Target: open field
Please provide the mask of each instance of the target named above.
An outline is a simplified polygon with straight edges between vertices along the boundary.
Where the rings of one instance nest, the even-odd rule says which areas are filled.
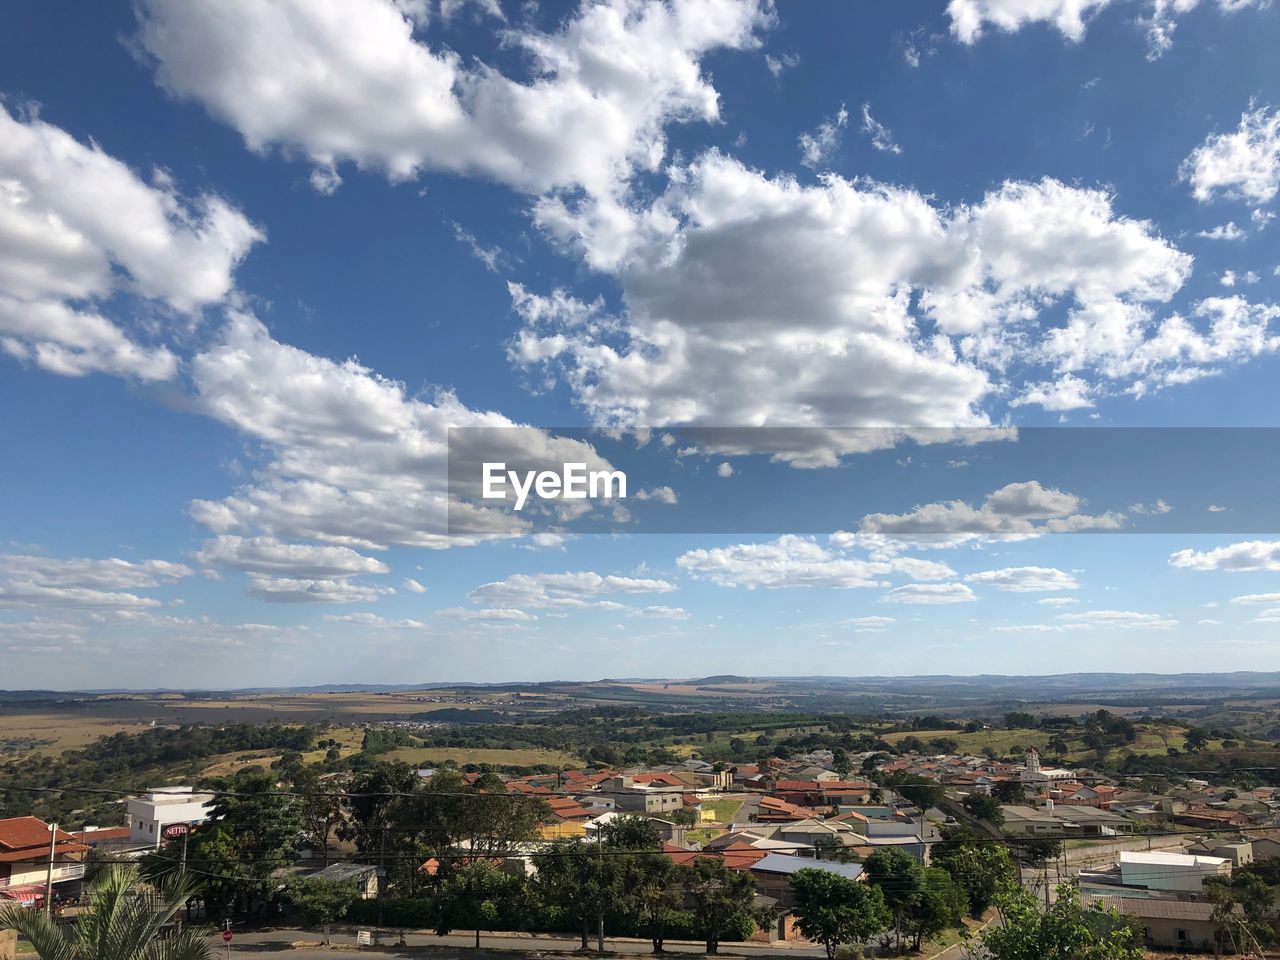
[[[6,711],[0,713],[0,742],[11,740],[31,740],[40,742],[32,752],[43,755],[55,756],[69,749],[80,748],[100,737],[121,733],[136,733],[148,728],[150,723],[68,714],[46,713],[17,713]],[[9,756],[0,745],[0,760]]]
[[[382,759],[403,761],[412,765],[425,766],[453,761],[459,765],[476,764],[488,764],[496,766],[514,766],[523,767],[541,765],[575,768],[584,765],[582,760],[568,753],[552,750],[484,748],[425,748],[403,747],[381,755]]]
[[[712,801],[704,801],[703,808],[712,812],[715,818],[713,823],[728,823],[732,821],[734,816],[742,806],[745,800],[741,798],[725,798]]]
[[[270,751],[239,751],[214,757],[202,771],[203,776],[214,777],[234,775],[244,768],[256,765],[268,768],[283,757],[282,753]],[[336,727],[324,730],[318,739],[338,741],[339,756],[346,758],[360,752],[364,730],[348,727]],[[303,761],[308,764],[324,761],[328,748],[319,748],[302,753]]]

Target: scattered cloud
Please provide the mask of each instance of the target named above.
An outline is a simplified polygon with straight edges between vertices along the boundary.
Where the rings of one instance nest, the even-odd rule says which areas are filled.
[[[909,558],[870,559],[850,556],[840,550],[824,548],[811,538],[794,535],[785,535],[773,541],[687,551],[677,559],[677,566],[692,577],[726,587],[744,587],[748,589],[797,587],[866,588],[887,586],[883,578],[897,574],[920,580],[938,580],[954,576],[954,571],[945,564]]]
[[[853,627],[855,633],[874,633],[883,632],[897,622],[896,618],[885,616],[861,616],[842,621],[842,623]]]
[[[834,117],[823,121],[812,133],[808,132],[802,133],[798,140],[801,156],[801,163],[814,169],[826,166],[840,145],[843,131],[848,124],[848,110],[842,105]]]
[[[428,169],[489,177],[531,194],[580,188],[593,196],[610,196],[634,169],[657,170],[665,150],[664,126],[669,122],[719,119],[719,99],[699,63],[713,49],[753,49],[771,14],[754,0],[688,0],[679,4],[618,0],[584,5],[552,33],[511,25],[503,31],[504,43],[530,58],[533,77],[526,83],[419,38],[412,9],[397,0],[292,0],[266,5],[250,0],[204,5],[175,0],[145,0],[138,4],[137,47],[153,64],[157,82],[176,98],[195,100],[240,132],[252,151],[277,149],[309,159],[326,176],[346,162],[402,182]]]
[[[1226,571],[1239,572],[1280,570],[1280,541],[1253,540],[1241,542],[1204,551],[1182,549],[1171,554],[1169,562],[1173,567],[1201,571]]]
[[[872,145],[878,151],[901,155],[902,149],[895,141],[891,131],[871,115],[869,102],[862,105],[862,132],[871,139]]]
[[[684,620],[689,618],[688,612],[682,608],[662,605],[652,605],[632,610],[631,616],[647,619],[674,620]]]
[[[140,314],[158,314],[173,328],[183,327],[204,307],[223,302],[233,290],[233,271],[263,233],[230,204],[212,192],[184,198],[166,171],[156,171],[149,182],[94,143],[82,143],[60,128],[41,120],[33,108],[16,117],[0,102],[0,303],[0,350],[21,361],[67,377],[103,372],[143,381],[168,381],[178,373],[179,358],[136,318]]]
[[[652,488],[644,488],[633,495],[633,499],[644,501],[650,500],[669,505],[674,505],[678,503],[678,496],[671,486],[660,486]]]
[[[1274,199],[1280,186],[1280,109],[1251,106],[1243,115],[1235,132],[1212,134],[1186,158],[1180,169],[1180,178],[1189,183],[1195,198],[1205,203],[1219,194],[1257,204],[1267,203]]]
[[[1028,592],[1043,592],[1079,589],[1079,583],[1073,575],[1055,568],[1032,566],[1012,567],[974,573],[965,577],[965,582],[993,586],[1000,591],[1021,593]]]
[[[343,579],[283,578],[253,575],[250,579],[249,594],[270,603],[299,603],[322,602],[335,603],[372,602],[385,595],[395,592],[393,588],[373,586]]]
[[[456,607],[443,609],[436,612],[437,616],[450,619],[474,621],[516,622],[514,623],[531,622],[537,620],[536,616],[520,609],[512,608],[464,608]]]
[[[247,537],[224,535],[207,541],[195,556],[196,561],[206,566],[230,568],[258,574],[299,578],[337,578],[360,574],[385,574],[389,567],[381,561],[361,554],[351,548],[331,545],[288,543],[267,536]]]
[[[942,605],[975,601],[977,597],[969,587],[960,583],[947,583],[943,584],[909,584],[892,589],[881,598],[882,602],[887,602],[916,605]]]
[[[1120,514],[1108,513],[1094,516],[1081,513],[1082,500],[1073,494],[1042,486],[1037,480],[1008,484],[988,495],[981,506],[975,507],[963,501],[955,500],[922,505],[904,514],[869,514],[861,520],[860,534],[881,536],[923,545],[949,546],[977,539],[1023,539],[1047,533],[1077,532],[1094,529],[1112,530],[1121,528],[1125,519]]]
[[[672,592],[677,588],[666,580],[606,575],[585,571],[566,573],[515,574],[503,580],[483,584],[470,593],[470,599],[481,606],[494,607],[589,609],[619,610],[624,608],[624,604],[605,598],[609,596]]]
[[[1243,239],[1248,235],[1233,222],[1229,222],[1214,227],[1210,229],[1197,232],[1196,236],[1207,239],[1235,241]]]

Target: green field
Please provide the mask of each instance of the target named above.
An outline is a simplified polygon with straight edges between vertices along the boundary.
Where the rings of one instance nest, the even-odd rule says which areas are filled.
[[[381,756],[381,759],[402,761],[417,766],[427,766],[443,764],[451,761],[461,766],[472,764],[487,764],[495,766],[525,767],[543,765],[554,767],[575,768],[583,766],[583,760],[561,751],[530,749],[472,748],[427,748],[401,747]]]
[[[715,816],[715,823],[729,823],[746,800],[738,798],[724,798],[711,801],[704,801],[702,805],[705,810],[710,810]]]

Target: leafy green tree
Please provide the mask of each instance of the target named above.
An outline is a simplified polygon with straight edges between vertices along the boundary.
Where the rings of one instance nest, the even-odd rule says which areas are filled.
[[[544,905],[559,908],[568,918],[580,923],[581,950],[589,949],[592,922],[598,920],[613,901],[617,885],[614,869],[618,861],[613,857],[593,856],[587,846],[574,839],[564,839],[550,842],[533,858],[537,871],[533,886],[535,895]]]
[[[665,854],[653,852],[639,852],[634,855],[622,859],[617,904],[623,912],[634,919],[637,927],[649,937],[654,953],[663,953],[666,932],[683,905],[685,896],[675,864]]]
[[[14,930],[31,942],[37,954],[44,960],[210,960],[212,952],[208,935],[191,925],[172,931],[161,940],[160,931],[195,891],[191,882],[175,877],[156,887],[143,886],[138,868],[115,863],[103,869],[88,888],[87,905],[74,924],[60,925],[41,912],[14,904],[0,908],[0,930]]]
[[[655,823],[647,817],[639,814],[624,814],[614,818],[603,827],[602,843],[612,850],[661,850],[663,841]]]
[[[691,865],[682,868],[682,878],[688,904],[694,916],[696,926],[703,934],[707,954],[716,954],[722,937],[732,924],[745,918],[750,918],[755,892],[754,880],[748,873],[731,870],[719,859],[698,858]]]
[[[1193,752],[1199,752],[1204,750],[1208,747],[1209,741],[1209,735],[1208,731],[1200,727],[1193,727],[1187,731],[1184,737],[1184,745],[1186,750]]]
[[[850,755],[848,751],[842,747],[836,747],[833,751],[833,769],[842,780],[847,780],[852,770],[852,763]]]
[[[1017,780],[1006,780],[996,782],[992,787],[991,796],[1001,803],[1008,804],[1020,804],[1026,800],[1026,793],[1024,784]]]
[[[874,851],[863,864],[869,882],[880,889],[893,918],[893,936],[896,946],[900,949],[902,936],[906,923],[906,913],[912,906],[923,881],[923,866],[911,856],[898,848],[886,847]]]
[[[1227,946],[1232,953],[1243,952],[1260,953],[1262,947],[1271,945],[1276,940],[1273,909],[1276,900],[1272,889],[1260,873],[1251,871],[1240,871],[1229,877],[1214,877],[1205,881],[1204,889],[1208,899],[1214,906],[1211,918],[1218,929],[1220,945]]]
[[[472,928],[475,932],[475,948],[479,950],[482,930],[492,929],[508,904],[518,896],[522,888],[521,878],[504,872],[488,860],[478,860],[456,870],[441,882],[435,901],[437,912],[437,933],[442,936],[457,928]]]
[[[1081,907],[1075,888],[1065,884],[1059,886],[1056,900],[1047,911],[1042,911],[1033,891],[1009,883],[1001,892],[996,901],[1001,913],[1001,922],[990,925],[979,937],[984,956],[994,960],[1143,960],[1142,931],[1129,919],[1120,917],[1115,911]]]
[[[218,796],[212,806],[209,824],[196,831],[189,842],[188,859],[193,864],[205,857],[227,856],[223,863],[200,865],[203,871],[233,878],[235,899],[245,910],[265,915],[276,896],[278,885],[274,878],[275,871],[292,863],[302,829],[300,808],[295,798],[276,789],[272,776],[262,773],[239,778],[234,783],[234,791]],[[214,828],[208,846],[202,842],[209,826]]]
[[[970,916],[978,919],[992,905],[1000,889],[1017,875],[1017,869],[1005,848],[998,843],[962,843],[956,844],[942,844],[935,848],[933,864],[948,872],[966,894]]]
[[[807,939],[823,944],[828,958],[832,960],[838,947],[844,944],[860,943],[877,935],[887,928],[891,920],[891,914],[879,887],[816,868],[798,870],[791,878],[795,914],[800,930]]]
[[[316,876],[295,878],[286,884],[286,897],[306,927],[322,927],[323,943],[329,944],[330,925],[344,917],[357,896],[354,884]]]
[[[924,940],[936,936],[951,927],[960,926],[967,911],[967,897],[962,887],[943,869],[930,866],[921,872],[918,886],[911,896],[904,914],[904,932],[913,938],[913,949],[919,951]]]
[[[961,803],[966,811],[976,818],[985,820],[997,827],[1004,823],[1004,817],[999,800],[992,796],[975,792],[967,795]]]
[[[320,854],[322,866],[328,866],[330,842],[335,829],[342,821],[342,806],[338,796],[321,777],[317,767],[304,767],[293,777],[293,791],[299,795],[299,813],[302,821],[305,847]]]
[[[936,806],[946,793],[944,787],[935,781],[913,774],[898,773],[889,779],[886,785],[891,787],[901,796],[923,811]]]
[[[1047,861],[1055,859],[1059,856],[1062,850],[1062,841],[1055,839],[1038,838],[1013,842],[1012,847],[1022,861],[1032,866],[1041,866]]]

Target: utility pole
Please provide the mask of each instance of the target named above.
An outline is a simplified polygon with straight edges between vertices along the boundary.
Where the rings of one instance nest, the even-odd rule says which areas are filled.
[[[604,934],[604,916],[603,909],[604,887],[604,880],[602,850],[602,842],[603,830],[598,828],[596,834],[598,888],[597,903],[597,948],[599,953],[603,954],[605,949]]]
[[[53,912],[53,880],[56,846],[56,838],[58,827],[56,822],[51,825],[51,834],[46,883],[45,900],[46,917],[52,918]]]

